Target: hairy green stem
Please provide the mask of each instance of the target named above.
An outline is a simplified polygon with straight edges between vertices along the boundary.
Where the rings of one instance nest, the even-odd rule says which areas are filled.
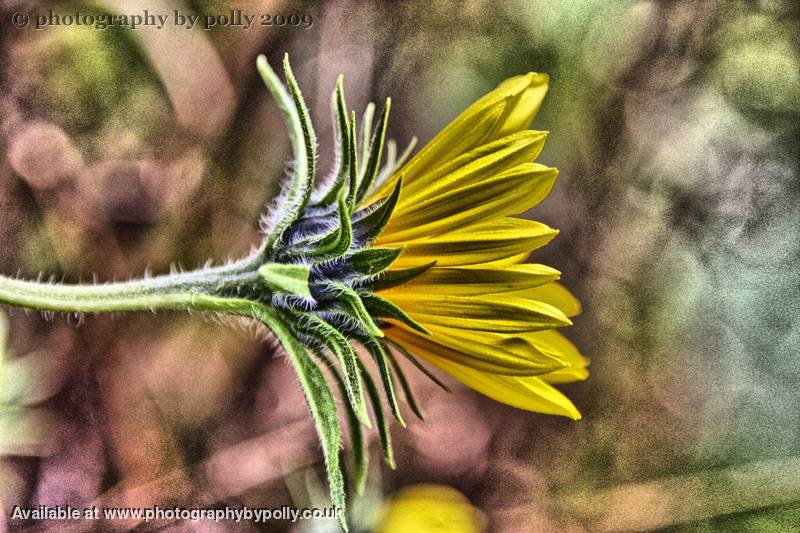
[[[97,284],[62,284],[23,280],[0,276],[0,303],[34,310],[73,313],[89,313],[168,310],[209,310],[216,311],[220,309],[208,309],[206,299],[200,296],[216,296],[224,294],[234,294],[257,286],[264,281],[252,260],[246,259],[229,265],[182,273],[177,273],[121,282]]]

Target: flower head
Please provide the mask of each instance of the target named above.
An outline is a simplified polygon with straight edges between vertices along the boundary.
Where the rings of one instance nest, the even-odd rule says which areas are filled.
[[[267,303],[275,313],[266,321],[293,356],[324,443],[332,438],[335,413],[318,405],[328,404],[325,381],[307,351],[313,352],[337,382],[344,397],[356,454],[356,479],[363,479],[366,457],[359,421],[369,426],[364,392],[372,403],[387,461],[393,464],[388,430],[377,386],[354,346],[361,346],[376,365],[390,412],[404,426],[395,393],[395,378],[401,384],[413,410],[421,416],[395,355],[405,356],[439,382],[416,358],[422,359],[483,394],[521,409],[580,418],[577,408],[552,385],[586,378],[586,361],[556,328],[572,324],[569,318],[581,311],[577,300],[556,281],[561,273],[545,265],[524,263],[531,251],[549,242],[558,232],[540,223],[516,217],[547,197],[558,171],[535,162],[548,133],[526,129],[540,107],[549,82],[546,75],[532,73],[507,80],[466,110],[405,165],[411,147],[398,159],[394,143],[385,141],[390,102],[386,104],[373,129],[374,105],[367,108],[359,131],[355,114],[347,111],[340,77],[332,101],[337,149],[336,166],[315,190],[316,139],[308,113],[288,63],[284,62],[288,91],[261,56],[259,70],[282,108],[294,146],[294,167],[288,185],[263,225],[268,236],[256,254],[267,292],[253,297]],[[330,448],[326,446],[330,476],[338,477]]]

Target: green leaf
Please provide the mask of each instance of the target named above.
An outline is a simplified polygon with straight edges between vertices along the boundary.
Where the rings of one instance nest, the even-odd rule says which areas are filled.
[[[399,177],[391,194],[377,207],[362,217],[356,219],[353,223],[353,232],[361,242],[368,244],[378,237],[383,229],[389,221],[398,201],[402,185],[402,177]]]
[[[345,401],[347,419],[350,436],[352,457],[353,481],[354,490],[358,495],[363,494],[365,488],[367,476],[369,460],[369,455],[363,428],[350,402]],[[338,368],[332,362],[329,358],[322,353],[317,351],[316,354],[319,358],[327,367],[339,387],[342,398],[347,398],[347,391],[345,383]]]
[[[375,275],[385,270],[398,258],[402,251],[402,248],[366,248],[351,255],[347,258],[347,263],[356,273],[367,276]]]
[[[430,335],[429,331],[409,316],[401,309],[391,302],[373,293],[361,295],[364,306],[371,316],[379,318],[388,318],[396,320],[419,332]]]
[[[390,468],[394,469],[396,468],[391,441],[391,436],[388,424],[383,409],[378,391],[373,379],[364,366],[360,363],[361,372],[372,407],[375,417],[385,461]]]
[[[338,292],[338,300],[341,305],[345,307],[351,317],[356,319],[368,335],[383,337],[383,332],[377,325],[373,319],[373,315],[367,310],[361,296],[354,290],[341,282],[335,281],[328,281],[327,285]]]
[[[370,337],[359,339],[361,344],[365,347],[372,357],[379,371],[387,402],[394,417],[402,427],[406,427],[406,424],[401,414],[397,400],[392,377],[392,372],[387,359],[387,355],[381,343]]]
[[[282,344],[298,375],[305,397],[313,418],[322,445],[330,488],[331,501],[334,506],[343,510],[339,525],[347,532],[347,525],[344,517],[345,503],[344,483],[340,463],[339,453],[341,445],[341,434],[335,401],[330,389],[320,369],[308,354],[302,343],[294,336],[289,327],[280,316],[271,309],[263,305],[251,304],[251,313],[268,327]]]
[[[356,203],[361,202],[371,188],[378,173],[380,165],[388,120],[391,104],[391,99],[387,99],[385,106],[378,123],[371,142],[367,157],[367,161],[364,166],[363,175],[359,184],[359,188],[356,200]]]
[[[310,267],[306,265],[296,264],[267,263],[259,267],[258,271],[271,291],[286,293],[311,299],[312,297],[309,286]]]
[[[426,264],[414,267],[383,272],[378,278],[370,282],[368,286],[372,291],[378,291],[387,289],[401,285],[410,281],[423,273],[435,265],[437,261],[433,261]]]
[[[310,166],[309,161],[313,159],[313,152],[309,150],[309,135],[313,135],[299,89],[295,96],[289,94],[263,54],[257,57],[257,68],[265,84],[275,98],[286,124],[293,149],[294,169],[291,183],[285,199],[281,204],[270,234],[262,246],[261,252],[271,254],[286,230],[301,214],[310,195],[313,185],[313,162]],[[302,105],[298,107],[295,98],[299,99]],[[293,76],[291,81],[296,87]]]
[[[384,352],[392,366],[400,384],[407,402],[411,410],[420,420],[424,420],[424,414],[416,399],[415,395],[405,374],[394,356],[386,346]]]
[[[343,373],[346,387],[347,397],[359,420],[367,427],[371,427],[367,411],[359,376],[357,355],[348,341],[337,329],[315,315],[304,312],[297,313],[308,322],[310,327],[307,333],[312,336],[334,353],[338,360]]]

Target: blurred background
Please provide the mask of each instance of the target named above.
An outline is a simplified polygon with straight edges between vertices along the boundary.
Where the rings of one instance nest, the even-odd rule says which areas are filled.
[[[344,73],[349,106],[360,110],[371,100],[394,99],[389,132],[403,146],[415,134],[424,143],[472,101],[507,77],[532,70],[551,74],[551,90],[533,127],[552,132],[540,161],[562,170],[552,195],[528,215],[561,230],[559,237],[533,257],[563,271],[563,281],[583,300],[584,314],[565,333],[592,359],[590,380],[562,387],[584,414],[579,422],[509,409],[455,384],[452,397],[419,378],[414,381],[428,418],[394,430],[398,470],[382,466],[376,442],[367,494],[351,503],[353,531],[796,531],[800,522],[800,305],[800,181],[800,6],[793,0],[356,2],[148,1],[43,2],[0,0],[0,273],[70,281],[115,280],[241,256],[258,240],[257,218],[278,189],[289,152],[279,113],[253,68],[257,53],[266,53],[274,64],[288,51],[317,126],[323,167],[332,160],[329,97],[338,73]],[[247,325],[219,324],[180,314],[53,318],[5,309],[0,325],[0,531],[336,531],[333,521],[252,523],[22,522],[9,519],[12,506],[326,506],[321,454],[295,377],[271,338]],[[12,13],[45,14],[55,14],[230,13],[303,16],[312,25],[196,28],[97,28],[83,25],[14,28]]]

